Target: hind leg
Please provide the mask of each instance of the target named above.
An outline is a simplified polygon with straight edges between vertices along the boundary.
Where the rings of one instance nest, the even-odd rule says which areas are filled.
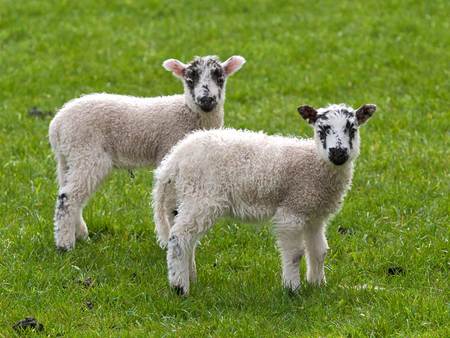
[[[198,241],[194,244],[192,251],[189,262],[189,278],[191,282],[195,282],[197,279],[197,274],[195,258],[195,252]]]
[[[185,204],[179,208],[179,212],[175,220],[175,224],[171,229],[168,244],[167,258],[169,283],[171,287],[175,289],[179,295],[186,295],[189,293],[190,279],[194,280],[196,276],[195,259],[194,253],[196,244],[200,238],[214,222],[217,216],[212,209],[201,210],[197,208],[197,202],[189,205]]]
[[[55,212],[55,226],[54,228],[56,247],[61,250],[69,250],[74,247],[76,238],[87,238],[88,234],[87,228],[82,217],[82,209],[91,195],[96,189],[103,179],[110,171],[112,166],[111,161],[105,153],[96,154],[95,159],[92,155],[85,157],[83,162],[78,162],[73,165],[69,165],[68,170],[63,176],[61,182],[65,184],[60,187]]]
[[[64,186],[67,185],[67,177],[69,174],[69,167],[66,160],[64,156],[58,153],[57,158],[57,178],[60,192]],[[88,238],[88,230],[85,222],[82,216],[82,209],[78,218],[79,220],[76,225],[75,232],[76,239],[80,239],[84,240]]]
[[[79,220],[76,225],[75,231],[75,235],[76,239],[83,240],[87,240],[89,236],[89,234],[87,226],[83,218],[82,213],[82,208],[80,211]]]

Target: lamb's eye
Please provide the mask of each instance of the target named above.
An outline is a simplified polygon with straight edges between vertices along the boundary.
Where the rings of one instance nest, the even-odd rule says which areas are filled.
[[[216,69],[212,70],[211,74],[213,78],[214,79],[215,79],[218,84],[221,85],[224,83],[224,79],[223,72],[219,69]]]
[[[325,125],[319,125],[318,127],[318,131],[319,135],[321,138],[325,138],[325,136],[330,134],[331,129],[330,126]]]
[[[197,70],[192,69],[188,71],[186,75],[186,78],[191,80],[192,81],[197,78],[198,78],[199,75],[198,74]]]

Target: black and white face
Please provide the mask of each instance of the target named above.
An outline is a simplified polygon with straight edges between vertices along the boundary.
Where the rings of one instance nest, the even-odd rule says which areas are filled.
[[[309,106],[302,106],[297,109],[303,118],[309,122],[314,127],[314,136],[319,152],[324,160],[329,161],[335,165],[341,165],[356,158],[359,153],[360,140],[358,128],[369,119],[376,110],[376,106],[372,104],[368,104],[364,105],[355,111],[351,107],[341,104],[339,105],[331,105],[325,108],[321,108],[317,110]]]
[[[186,65],[177,60],[173,59],[166,60],[163,64],[164,67],[182,80],[184,85],[186,100],[191,109],[198,110],[205,112],[212,112],[218,105],[223,105],[225,94],[225,87],[227,78],[240,69],[245,62],[244,58],[240,56],[233,56],[223,63],[215,56],[207,56],[203,57],[196,57],[193,61]]]

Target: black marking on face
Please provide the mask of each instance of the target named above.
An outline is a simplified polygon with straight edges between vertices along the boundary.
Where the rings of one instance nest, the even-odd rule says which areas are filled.
[[[345,109],[341,109],[340,112],[341,114],[347,118],[354,118],[354,113],[349,111]]]
[[[326,117],[326,113],[329,113],[327,112],[329,111],[325,112],[319,115],[317,115],[317,120],[324,120],[324,121],[329,119],[327,115]]]
[[[346,124],[344,132],[349,134],[349,143],[350,149],[353,149],[353,141],[355,137],[357,130],[353,122],[347,121]]]
[[[200,76],[200,70],[199,68],[200,64],[198,60],[197,60],[193,62],[186,68],[185,73],[185,80],[187,85],[190,90],[191,94],[194,95],[193,91],[199,80]]]
[[[218,64],[214,66],[211,71],[211,76],[214,81],[219,87],[219,88],[223,88],[225,81],[225,73],[221,65]]]
[[[176,209],[172,211],[173,216],[177,216],[178,214],[178,213],[177,209]]]
[[[185,82],[194,101],[196,101],[195,93],[195,89],[198,85],[203,72],[210,72],[208,78],[211,78],[217,85],[221,89],[222,89],[225,83],[225,73],[221,64],[218,59],[214,58],[197,58],[189,64],[186,69],[184,75]],[[208,96],[210,91],[207,84],[203,84],[202,87],[204,96]],[[222,91],[220,90],[218,92],[218,98],[220,99],[222,95]]]
[[[317,128],[318,128],[317,131],[320,139],[322,143],[324,149],[326,149],[326,141],[327,135],[329,132],[331,128],[329,125],[318,125]]]

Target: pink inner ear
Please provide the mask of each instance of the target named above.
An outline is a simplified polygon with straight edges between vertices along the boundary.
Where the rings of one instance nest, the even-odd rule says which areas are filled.
[[[237,71],[245,62],[245,60],[243,57],[237,56],[232,56],[234,57],[230,57],[223,65],[226,75],[230,75]]]
[[[168,59],[170,60],[166,60],[163,64],[164,68],[168,70],[173,72],[176,75],[181,77],[183,75],[185,67],[186,66],[179,61],[174,59]]]

